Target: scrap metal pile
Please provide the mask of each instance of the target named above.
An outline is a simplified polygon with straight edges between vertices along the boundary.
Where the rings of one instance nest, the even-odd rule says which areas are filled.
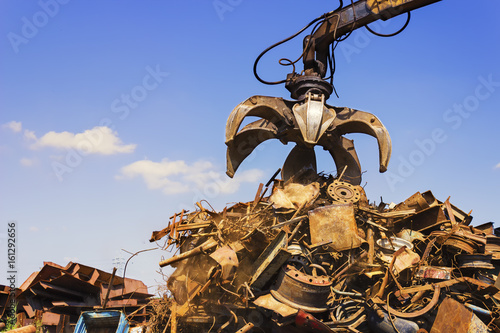
[[[374,114],[347,107],[330,106],[326,102],[334,92],[335,47],[354,31],[380,19],[385,20],[406,13],[408,18],[403,28],[387,37],[403,31],[409,22],[410,11],[432,4],[439,0],[358,0],[339,4],[339,8],[318,17],[296,33],[267,48],[256,58],[253,69],[257,80],[268,85],[284,84],[293,100],[257,95],[249,98],[234,108],[226,123],[227,173],[231,178],[245,159],[264,141],[276,139],[285,144],[295,144],[283,165],[281,179],[259,187],[254,201],[235,205],[220,212],[206,209],[200,203],[197,211],[177,213],[165,229],[153,233],[152,242],[167,236],[165,248],[172,246],[180,250],[178,254],[159,263],[161,267],[169,265],[176,268],[166,284],[173,297],[168,323],[163,332],[170,326],[171,332],[396,332],[500,332],[500,283],[497,279],[500,256],[500,238],[496,236],[491,222],[475,228],[470,225],[472,217],[446,201],[438,201],[431,192],[417,193],[400,204],[370,204],[361,185],[362,169],[352,140],[343,135],[363,133],[374,137],[378,142],[380,173],[387,171],[392,145],[388,131]],[[302,52],[295,62],[283,57],[278,64],[293,68],[284,80],[266,81],[260,77],[257,70],[260,59],[272,49],[298,36],[311,27],[310,33],[304,37]],[[315,146],[320,146],[330,154],[336,166],[338,177],[317,173]],[[296,70],[296,65],[302,58],[303,70]],[[272,183],[271,196],[264,196]]]
[[[285,183],[275,179],[271,195],[266,198],[261,186],[253,202],[239,203],[220,212],[204,209],[200,203],[196,212],[175,214],[167,228],[153,234],[151,242],[167,237],[166,246],[174,245],[180,250],[178,254],[159,263],[162,267],[170,265],[176,268],[166,284],[175,299],[170,309],[170,323],[172,332],[382,332],[487,332],[491,330],[499,332],[500,285],[495,283],[498,268],[494,265],[500,258],[500,238],[494,234],[492,222],[474,228],[470,224],[472,217],[446,201],[441,203],[429,192],[417,193],[400,204],[370,204],[362,187],[352,185],[330,176],[309,174],[299,181]]]
[[[129,316],[131,324],[142,326],[147,322],[149,309],[148,305],[149,299],[152,295],[148,293],[147,286],[141,281],[129,278],[123,278],[96,268],[78,263],[69,262],[65,267],[51,262],[45,262],[40,271],[35,272],[17,289],[16,302],[17,312],[16,317],[18,326],[22,326],[32,324],[38,321],[50,332],[71,332],[82,311],[86,311],[105,308],[110,309],[121,310]],[[5,312],[3,305],[9,303],[5,300],[5,304],[0,304],[0,315]],[[1,290],[0,292],[0,301],[3,300]]]

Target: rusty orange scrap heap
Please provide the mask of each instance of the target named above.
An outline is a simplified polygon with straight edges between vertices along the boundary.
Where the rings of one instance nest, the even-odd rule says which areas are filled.
[[[343,182],[330,176],[309,174],[299,183],[274,180],[271,196],[264,197],[262,184],[254,201],[227,207],[221,213],[206,209],[199,203],[195,212],[175,214],[167,228],[153,234],[151,242],[166,237],[166,247],[172,245],[179,250],[178,254],[159,263],[161,267],[171,265],[176,268],[166,284],[175,301],[171,309],[171,321],[183,332],[208,332],[210,328],[226,332],[330,332],[416,332],[420,329],[436,332],[466,332],[471,325],[480,326],[479,332],[497,331],[498,305],[500,301],[495,262],[500,259],[500,238],[495,235],[492,222],[476,227],[469,226],[473,217],[446,201],[438,201],[430,191],[415,194],[400,204],[370,204],[362,187]]]

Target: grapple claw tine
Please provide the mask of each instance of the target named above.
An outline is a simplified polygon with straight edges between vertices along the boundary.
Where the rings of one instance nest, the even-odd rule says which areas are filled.
[[[358,157],[354,147],[353,141],[343,137],[339,137],[338,140],[332,138],[329,142],[328,148],[324,148],[328,150],[336,165],[338,175],[343,174],[342,180],[353,185],[360,185],[362,172]]]
[[[308,148],[300,145],[296,145],[291,151],[287,157],[283,166],[282,171],[282,177],[285,182],[293,178],[298,175],[298,174],[307,170],[312,170],[316,175],[317,171],[316,156],[313,148]]]
[[[374,115],[370,113],[349,108],[343,108],[337,112],[337,117],[332,124],[336,129],[340,136],[349,133],[364,133],[376,138],[379,150],[379,165],[380,163],[379,171],[383,172],[387,171],[387,167],[390,159],[392,148],[391,140],[388,131],[379,119]]]
[[[227,169],[226,174],[232,178],[242,161],[251,154],[256,147],[263,142],[269,139],[276,138],[279,129],[272,123],[264,119],[262,119],[251,123],[246,126],[230,141],[226,143],[228,147],[226,156],[227,162]]]
[[[234,139],[245,117],[252,116],[263,118],[279,126],[282,123],[289,126],[293,126],[292,121],[293,117],[291,109],[293,102],[285,101],[281,98],[262,96],[252,96],[234,108],[228,118],[226,125],[226,144]]]

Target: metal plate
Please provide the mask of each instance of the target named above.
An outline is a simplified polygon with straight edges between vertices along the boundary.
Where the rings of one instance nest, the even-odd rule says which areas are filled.
[[[288,240],[286,232],[281,232],[268,246],[257,259],[254,265],[254,270],[250,284],[254,288],[262,289],[271,278],[288,259],[291,253],[286,250]]]
[[[447,333],[451,332],[460,333],[476,333],[489,332],[489,331],[485,324],[480,321],[473,313],[473,312],[457,301],[451,298],[445,298],[439,307],[437,315],[432,327],[429,333]]]
[[[358,231],[355,219],[353,204],[350,203],[319,207],[309,212],[309,222],[311,241],[313,247],[323,244],[327,244],[337,251],[341,251],[359,247],[364,240],[358,236]]]

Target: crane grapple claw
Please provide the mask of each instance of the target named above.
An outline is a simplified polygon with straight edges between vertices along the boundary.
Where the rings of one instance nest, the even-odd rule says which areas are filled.
[[[281,98],[261,96],[253,96],[236,106],[229,116],[226,126],[227,166],[227,174],[232,177],[244,159],[248,157],[258,145],[269,139],[279,139],[282,143],[295,142],[297,147],[292,150],[283,167],[285,178],[292,177],[302,166],[311,165],[316,165],[314,151],[314,146],[321,146],[330,153],[334,160],[338,174],[343,173],[344,180],[352,184],[359,185],[361,181],[361,167],[352,141],[342,135],[353,133],[362,133],[370,135],[377,140],[379,149],[380,172],[386,172],[391,153],[391,141],[387,130],[377,117],[370,113],[344,107],[334,107],[324,104],[324,99],[321,95],[309,96],[303,101],[287,101]],[[246,117],[260,117],[260,119],[240,128]],[[322,105],[317,105],[319,100]]]

